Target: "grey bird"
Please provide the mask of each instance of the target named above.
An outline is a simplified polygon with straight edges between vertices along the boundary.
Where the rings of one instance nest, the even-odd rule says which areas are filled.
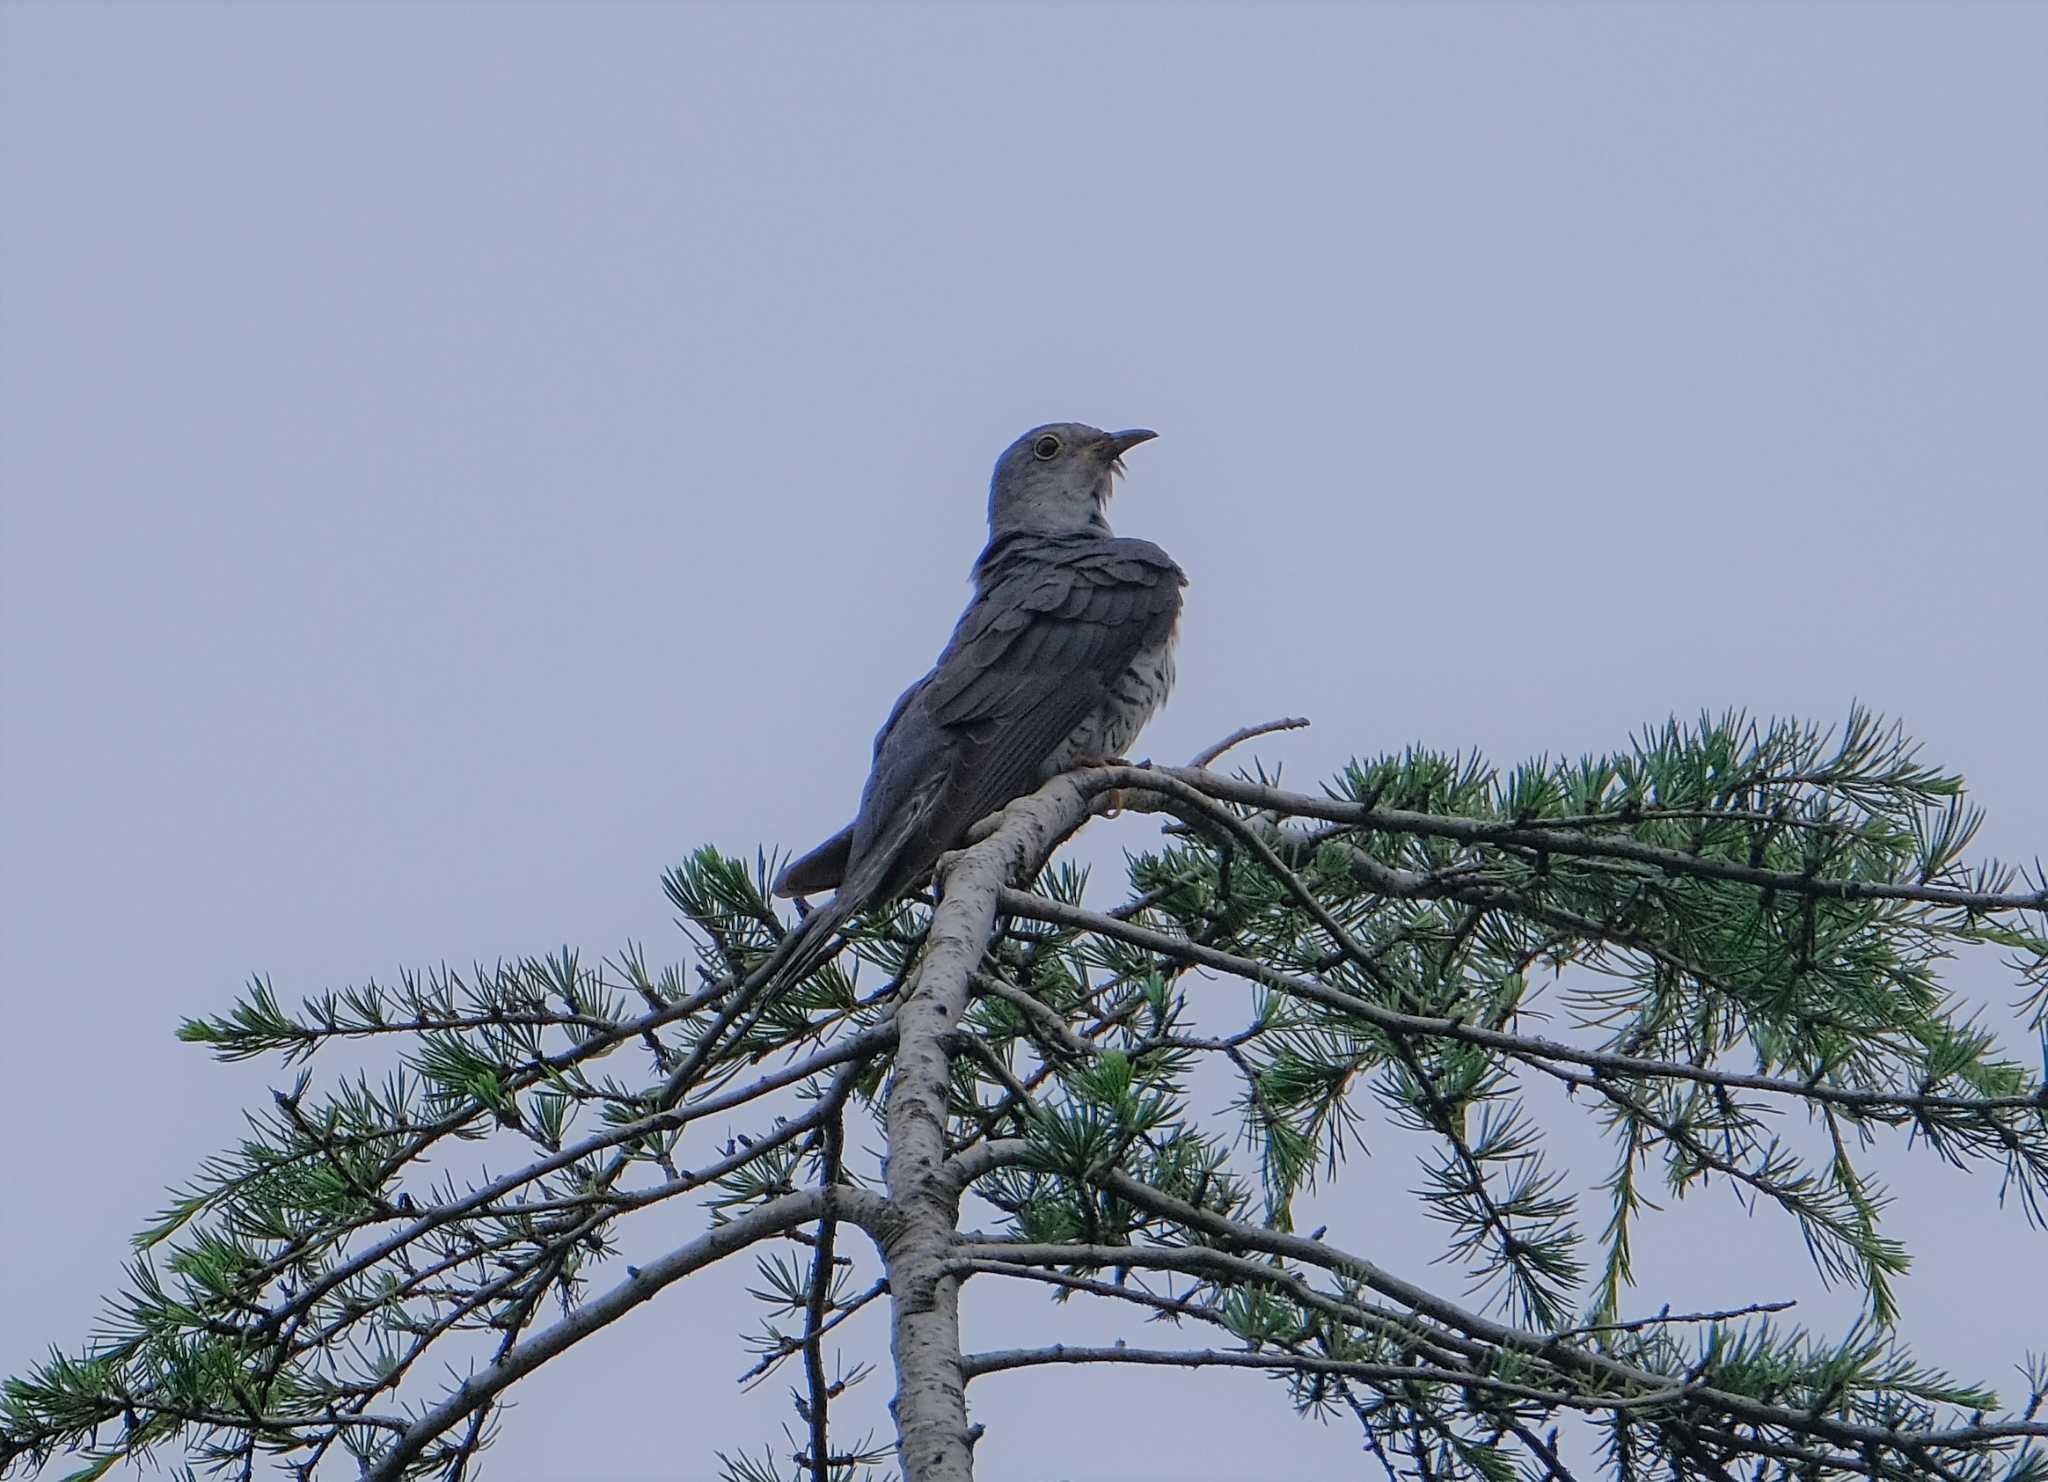
[[[854,822],[785,868],[774,883],[775,894],[793,898],[836,887],[834,900],[805,917],[780,978],[794,983],[825,959],[836,929],[862,911],[893,901],[926,879],[943,853],[959,845],[976,822],[1070,767],[1118,758],[1165,699],[1172,684],[1183,572],[1156,544],[1113,535],[1106,514],[1123,453],[1157,435],[1143,428],[1111,433],[1080,424],[1056,422],[1025,432],[997,461],[988,498],[989,541],[972,569],[973,596],[933,669],[900,696],[875,740],[872,766]]]

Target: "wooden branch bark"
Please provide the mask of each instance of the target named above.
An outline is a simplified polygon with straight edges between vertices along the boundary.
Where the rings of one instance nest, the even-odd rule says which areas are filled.
[[[1932,884],[1903,884],[1809,875],[1694,854],[1612,835],[1597,835],[1542,819],[1524,823],[1469,818],[1353,803],[1328,797],[1294,793],[1197,768],[1151,768],[1131,766],[1102,768],[1089,775],[1096,790],[1165,791],[1154,783],[1164,776],[1209,799],[1246,805],[1285,816],[1316,819],[1380,832],[1422,835],[1464,843],[1512,846],[1550,854],[1626,861],[1675,875],[1727,881],[1780,891],[1790,896],[1851,900],[1891,900],[1949,906],[1972,912],[2025,911],[2048,913],[2048,889],[2026,892],[1986,892]]]
[[[549,1328],[516,1345],[497,1362],[473,1376],[421,1418],[365,1473],[366,1482],[391,1482],[436,1439],[480,1409],[518,1379],[646,1301],[671,1284],[765,1238],[827,1216],[871,1226],[880,1221],[879,1200],[863,1192],[840,1185],[799,1191],[748,1211],[644,1267],[630,1268],[628,1278]]]
[[[897,1394],[893,1403],[904,1482],[971,1482],[973,1438],[967,1419],[958,1314],[958,1277],[949,1268],[957,1236],[961,1179],[946,1159],[950,1045],[968,1005],[971,981],[995,934],[998,902],[1010,881],[1028,877],[1064,838],[1087,819],[1096,791],[1092,779],[1068,775],[1007,807],[989,836],[941,863],[942,889],[918,968],[896,1007],[897,1052],[885,1112],[889,1152],[886,1178],[892,1214],[881,1244],[892,1293]]]

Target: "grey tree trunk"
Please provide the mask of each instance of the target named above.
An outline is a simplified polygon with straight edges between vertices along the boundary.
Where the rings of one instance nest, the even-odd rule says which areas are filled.
[[[956,1250],[960,1193],[982,1160],[948,1162],[945,1151],[950,1047],[968,1005],[970,981],[993,937],[1001,892],[1011,881],[1028,877],[1089,814],[1095,787],[1063,779],[1007,807],[992,834],[941,864],[942,899],[933,917],[921,960],[896,1009],[897,1050],[885,1111],[889,1153],[886,1177],[892,1212],[881,1242],[893,1299],[893,1351],[899,1387],[892,1403],[904,1482],[970,1482],[975,1433],[968,1423],[958,1313],[959,1279],[947,1270]]]

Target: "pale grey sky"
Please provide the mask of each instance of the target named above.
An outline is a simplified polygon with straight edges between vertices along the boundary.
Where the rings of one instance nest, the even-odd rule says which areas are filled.
[[[214,1064],[169,1037],[180,1014],[224,1008],[253,971],[290,994],[420,965],[641,939],[676,955],[658,874],[694,844],[807,846],[850,816],[875,724],[936,651],[963,598],[994,454],[1038,420],[1155,426],[1113,513],[1191,573],[1179,692],[1139,750],[1176,758],[1244,722],[1300,711],[1317,727],[1264,750],[1307,784],[1348,756],[1417,741],[1515,759],[1620,746],[1636,725],[1731,705],[1838,720],[1854,697],[1904,719],[1992,812],[1985,847],[2026,858],[2048,846],[2041,649],[2048,262],[2048,6],[1143,6],[6,6],[0,10],[0,439],[7,1075],[0,1082],[0,1371],[85,1336],[133,1229],[282,1073]],[[756,1447],[785,1416],[782,1386],[735,1396],[744,1267],[678,1290],[528,1385],[487,1470],[506,1481],[707,1476],[711,1447]],[[974,1393],[985,1480],[1352,1475],[1355,1433],[1296,1422],[1262,1381],[1088,1371],[988,1379]],[[1903,1285],[1907,1332],[1934,1357],[1989,1377],[2048,1331],[2038,1274],[2048,1248],[1994,1192],[1916,1158],[1888,1161],[1920,1267]],[[1644,1247],[1642,1305],[1797,1295],[1807,1321],[1838,1325],[1854,1301],[1818,1290],[1789,1227],[1708,1201],[1666,1217]],[[1429,1277],[1412,1164],[1393,1149],[1361,1164],[1330,1210],[1354,1243]],[[978,1328],[982,1344],[1082,1330],[1034,1301]],[[1096,825],[1096,859],[1157,825]],[[1152,1406],[1138,1436],[1111,1430],[1126,1395]],[[1973,970],[1965,984],[1995,1005],[2006,980]]]

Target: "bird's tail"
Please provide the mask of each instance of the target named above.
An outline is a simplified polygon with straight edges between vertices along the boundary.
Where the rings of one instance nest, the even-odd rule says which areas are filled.
[[[869,845],[844,873],[832,902],[809,913],[783,948],[787,956],[773,978],[778,991],[797,984],[822,965],[833,952],[835,934],[857,913],[898,898],[907,884],[928,873],[939,851],[922,852],[917,842],[936,790],[928,788],[917,793],[898,814],[889,830]],[[836,837],[808,858],[836,850]],[[790,878],[787,870],[777,885]]]
[[[778,991],[795,986],[824,964],[834,952],[836,937],[840,929],[855,912],[856,903],[843,888],[831,902],[812,911],[802,920],[785,946],[786,957],[775,973],[775,986]]]

